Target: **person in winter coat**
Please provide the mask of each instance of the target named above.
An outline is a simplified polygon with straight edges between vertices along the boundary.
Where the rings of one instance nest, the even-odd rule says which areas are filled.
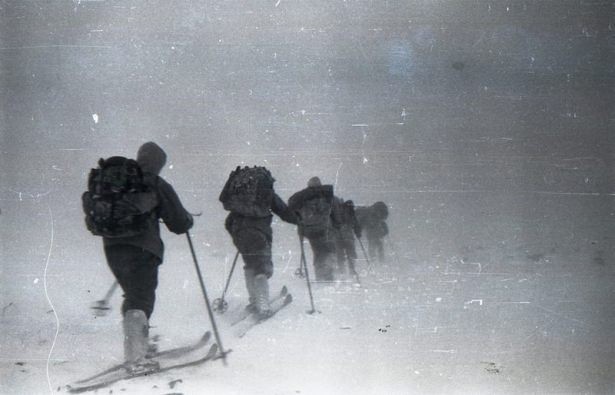
[[[298,215],[298,230],[300,238],[306,237],[309,241],[313,254],[313,262],[316,281],[332,281],[335,255],[336,250],[333,226],[333,216],[332,205],[334,197],[332,185],[323,185],[318,177],[312,177],[308,182],[306,188],[294,194],[289,200],[289,209]]]
[[[348,273],[356,279],[358,275],[355,268],[355,261],[357,257],[355,246],[355,236],[360,239],[361,235],[361,228],[359,223],[356,218],[354,204],[352,200],[345,201],[340,198],[334,198],[333,210],[334,214],[334,218],[333,225],[335,229],[335,240],[337,256],[338,274],[344,277],[346,270],[346,260],[348,264]]]
[[[159,221],[161,219],[170,231],[180,235],[186,232],[194,225],[192,215],[185,210],[172,186],[159,175],[166,161],[166,153],[152,141],[142,145],[138,150],[137,161],[144,175],[144,181],[155,193],[155,209],[147,221],[147,231],[136,236],[113,238],[103,237],[104,250],[108,264],[124,293],[124,298],[122,306],[124,339],[124,356],[129,369],[136,370],[151,367],[152,361],[145,358],[148,348],[148,340],[149,320],[154,310],[155,292],[158,282],[158,269],[163,260],[164,245],[160,236]]]
[[[225,220],[225,228],[231,236],[234,244],[242,256],[244,263],[244,276],[249,298],[249,302],[246,308],[249,312],[254,313],[261,318],[265,318],[270,315],[269,292],[268,280],[272,277],[274,269],[272,259],[272,214],[276,214],[285,222],[296,224],[296,217],[288,208],[286,204],[273,190],[273,178],[271,178],[271,185],[269,193],[259,194],[257,199],[262,200],[256,204],[261,205],[261,209],[250,208],[237,210],[224,203],[230,201],[232,192],[229,187],[234,176],[234,172],[230,176],[220,195],[219,199],[230,212]],[[242,171],[238,166],[235,172]]]
[[[389,232],[386,220],[388,216],[388,207],[384,202],[380,201],[368,207],[356,207],[356,213],[357,219],[367,238],[368,242],[368,253],[371,259],[378,257],[382,263],[385,259],[383,240],[384,238]]]

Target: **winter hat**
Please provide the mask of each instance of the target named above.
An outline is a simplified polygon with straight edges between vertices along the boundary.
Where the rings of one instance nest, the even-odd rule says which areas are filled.
[[[307,182],[308,187],[317,187],[322,185],[320,179],[317,177],[313,177],[309,179],[308,184]]]
[[[140,147],[138,151],[137,157],[137,161],[143,172],[158,175],[164,166],[166,162],[166,155],[164,151],[158,145],[153,142],[147,142]]]

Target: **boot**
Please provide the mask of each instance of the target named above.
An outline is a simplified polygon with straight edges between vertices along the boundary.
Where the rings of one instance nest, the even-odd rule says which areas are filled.
[[[146,355],[148,351],[148,337],[149,327],[148,320],[145,313],[141,310],[132,309],[125,312],[123,323],[124,337],[124,350],[125,364],[128,371],[132,373],[137,373],[141,371],[158,369],[159,365],[156,361],[146,359]]]
[[[268,280],[265,274],[259,274],[254,277],[254,284],[256,303],[256,307],[257,313],[260,318],[267,318],[271,313],[271,309],[269,303],[269,293]]]
[[[249,297],[249,303],[246,307],[246,310],[251,313],[257,312],[256,303],[256,297],[254,281],[255,279],[255,271],[249,268],[245,268],[244,273],[246,285]]]

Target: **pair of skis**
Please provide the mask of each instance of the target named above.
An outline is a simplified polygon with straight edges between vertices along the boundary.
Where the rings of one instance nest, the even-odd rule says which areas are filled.
[[[201,358],[177,361],[183,357],[196,352],[206,347],[210,342],[212,334],[208,331],[194,344],[156,352],[149,358],[159,363],[158,368],[141,371],[135,373],[128,370],[126,364],[118,364],[94,375],[67,385],[68,393],[79,393],[103,388],[120,381],[131,379],[144,376],[149,376],[182,368],[200,365],[216,358],[218,353],[218,344],[213,344],[208,347],[206,352]],[[271,314],[265,318],[259,317],[255,314],[244,311],[231,325],[237,328],[237,337],[243,337],[252,328],[270,318],[292,302],[292,297],[285,285],[278,294],[270,300]]]
[[[99,389],[123,380],[127,380],[138,377],[153,375],[186,367],[199,365],[216,358],[218,348],[217,344],[210,345],[204,355],[199,358],[179,361],[180,358],[207,347],[211,339],[211,332],[208,331],[195,343],[191,345],[160,351],[153,354],[150,359],[159,363],[159,367],[155,369],[147,369],[135,373],[128,370],[126,364],[121,364],[115,365],[101,372],[94,375],[67,385],[68,392],[73,393],[79,393]]]
[[[270,307],[270,314],[265,317],[259,317],[256,313],[252,313],[247,310],[242,311],[239,317],[232,322],[231,321],[231,326],[235,327],[235,334],[240,338],[246,335],[249,330],[274,316],[277,313],[292,302],[292,296],[288,291],[287,287],[283,286],[280,292],[269,301]]]

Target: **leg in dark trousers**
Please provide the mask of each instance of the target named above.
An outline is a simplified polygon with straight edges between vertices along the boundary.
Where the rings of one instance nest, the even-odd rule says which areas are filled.
[[[256,228],[249,227],[237,229],[231,234],[234,243],[241,254],[245,264],[244,268],[244,272],[249,299],[248,309],[257,312],[260,316],[265,317],[270,313],[268,279],[273,275],[273,265],[271,255],[271,239],[263,232]]]
[[[333,281],[332,264],[333,256],[335,253],[335,245],[333,241],[328,239],[326,233],[314,236],[308,238],[313,252],[314,260],[314,267],[316,280],[327,281]]]
[[[124,339],[124,352],[125,362],[129,364],[131,370],[148,369],[156,367],[157,362],[146,359],[146,355],[150,347],[148,339],[149,335],[149,319],[154,309],[155,297],[155,292],[157,285],[158,269],[161,259],[149,252],[137,247],[129,245],[113,245],[105,248],[105,252],[109,266],[124,292],[124,299],[122,307]]]
[[[345,242],[342,238],[337,238],[335,243],[336,247],[337,265],[337,274],[340,275],[344,275],[346,270],[345,271],[346,251],[345,246]]]
[[[143,311],[148,319],[150,318],[154,308],[155,300],[155,292],[158,282],[158,267],[161,262],[160,258],[147,251],[135,246],[127,245],[116,245],[105,248],[105,252],[109,266],[121,287],[124,293],[124,299],[122,307],[123,316],[129,310],[139,310]]]
[[[378,246],[377,248],[378,240],[375,238],[368,238],[368,252],[369,256],[372,260],[376,258],[377,252]]]
[[[355,264],[355,260],[357,259],[357,255],[355,245],[354,239],[348,239],[347,238],[345,247],[348,261],[349,273],[354,276],[358,273],[356,273]]]
[[[380,262],[384,262],[385,261],[384,246],[383,240],[384,239],[381,238],[377,239],[375,245],[378,256]]]
[[[345,269],[346,265],[345,264],[346,260],[348,263],[348,270],[349,274],[354,275],[356,274],[354,261],[357,259],[356,249],[355,248],[354,239],[346,237],[341,237],[336,240],[336,249],[338,266],[339,274],[344,275],[346,270]]]

